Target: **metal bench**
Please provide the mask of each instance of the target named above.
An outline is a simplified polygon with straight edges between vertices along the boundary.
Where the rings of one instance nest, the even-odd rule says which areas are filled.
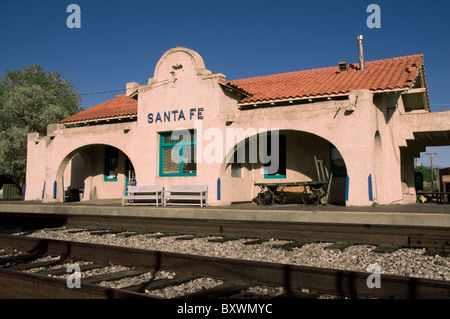
[[[207,206],[207,185],[170,185],[169,191],[164,196],[165,205],[198,205],[202,207]]]
[[[123,192],[122,201],[122,206],[127,205],[153,205],[160,206],[164,205],[164,186],[160,185],[154,186],[128,186],[128,190]],[[129,201],[126,204],[125,201]]]

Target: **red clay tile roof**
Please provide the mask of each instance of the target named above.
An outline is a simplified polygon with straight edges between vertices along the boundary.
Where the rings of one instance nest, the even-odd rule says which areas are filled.
[[[253,103],[266,101],[339,94],[344,94],[356,89],[385,90],[411,88],[423,63],[423,55],[412,55],[402,57],[365,62],[365,69],[360,72],[358,64],[348,64],[348,71],[339,72],[339,66],[271,75],[230,81],[220,80],[220,84],[228,86],[246,95],[239,103]],[[92,120],[137,115],[137,101],[124,95],[119,95],[115,98],[74,115],[59,122],[63,123],[86,122]]]
[[[347,71],[339,72],[339,66],[317,69],[264,76],[229,81],[225,81],[227,85],[249,92],[252,96],[241,99],[240,103],[248,103],[327,95],[343,94],[356,89],[383,90],[407,88],[411,88],[423,62],[423,55],[413,55],[409,56],[373,61],[365,62],[365,70],[359,71],[359,64],[350,64]]]
[[[121,117],[137,115],[137,109],[138,101],[124,95],[119,95],[113,99],[100,104],[76,114],[61,121],[58,123],[65,123],[84,122],[109,118],[117,118]]]

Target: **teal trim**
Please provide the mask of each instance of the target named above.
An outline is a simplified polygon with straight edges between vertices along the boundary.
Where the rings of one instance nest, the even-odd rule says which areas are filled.
[[[285,166],[284,167],[284,172],[285,174],[268,174],[266,168],[264,168],[264,178],[267,179],[284,179],[286,178],[286,171],[287,169],[286,164],[287,160],[286,143],[286,135],[280,133],[279,138],[279,142],[280,142],[279,146],[279,150],[280,160],[284,158],[284,162],[283,165],[281,165],[281,161],[279,166]],[[269,147],[270,135],[268,137],[268,143],[267,147]]]
[[[160,134],[160,141],[159,146],[160,144],[159,151],[159,176],[164,176],[163,171],[164,156],[163,155],[163,147],[162,147],[164,143],[164,135],[162,134]]]
[[[195,137],[189,142],[166,143],[163,139],[167,136],[171,136],[172,132],[168,132],[160,133],[159,161],[159,177],[192,176],[196,176],[196,172],[190,173],[183,173],[183,163],[184,147],[191,147],[192,149],[196,148],[196,144],[195,135],[194,131],[190,130],[191,135]],[[164,173],[164,149],[172,149],[175,147],[179,148],[179,160],[178,173]]]
[[[105,175],[104,176],[104,181],[107,182],[113,182],[118,181],[118,178],[110,178]]]
[[[286,175],[271,175],[267,174],[266,169],[264,172],[264,178],[267,179],[285,179],[286,177]]]

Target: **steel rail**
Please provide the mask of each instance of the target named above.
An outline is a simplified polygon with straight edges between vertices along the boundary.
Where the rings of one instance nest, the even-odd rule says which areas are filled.
[[[437,280],[387,275],[381,274],[381,288],[368,288],[367,281],[370,273],[273,263],[202,256],[113,246],[16,236],[17,235],[0,235],[0,247],[6,247],[27,251],[35,255],[61,255],[68,259],[85,259],[98,262],[109,262],[129,266],[148,268],[156,271],[161,270],[193,274],[223,279],[225,283],[235,283],[239,286],[243,283],[283,287],[288,294],[307,289],[311,292],[324,293],[355,298],[387,298],[410,299],[446,299],[450,298],[450,282]],[[48,292],[54,284],[54,280],[48,284],[44,278],[39,279],[33,278],[33,291]],[[0,284],[6,285],[2,283],[3,278],[14,275],[16,279],[20,275],[7,270],[1,269]],[[31,289],[27,288],[27,297],[33,297]],[[60,293],[56,292],[49,295],[54,297]],[[38,298],[43,298],[42,294],[38,294]],[[69,296],[62,292],[62,297]],[[102,297],[108,297],[106,292]]]
[[[53,226],[82,227],[128,231],[132,230],[146,232],[165,232],[175,234],[190,234],[213,235],[235,238],[242,237],[269,239],[273,238],[306,242],[345,242],[357,244],[367,244],[419,248],[430,248],[450,250],[450,229],[445,227],[424,227],[414,226],[343,224],[315,223],[248,221],[202,220],[141,217],[111,216],[65,215],[52,214],[0,213],[2,224],[12,224],[20,222],[35,228]]]

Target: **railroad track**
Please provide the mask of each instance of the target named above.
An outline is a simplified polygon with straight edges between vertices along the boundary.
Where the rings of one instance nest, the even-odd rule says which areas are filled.
[[[450,282],[446,281],[415,278],[387,275],[380,275],[381,288],[370,288],[367,282],[371,273],[357,272],[282,264],[201,256],[68,241],[46,239],[0,234],[0,297],[7,298],[135,298],[143,299],[158,298],[156,291],[202,278],[207,278],[212,285],[200,290],[175,297],[185,299],[214,298],[235,296],[252,287],[269,287],[281,291],[275,298],[316,298],[324,294],[352,298],[397,298],[401,299],[450,298]],[[139,276],[149,274],[142,282],[130,284],[118,289],[98,284],[130,277]],[[83,275],[95,269],[113,266],[115,270],[101,274]],[[67,264],[80,266],[81,277],[75,277],[67,269]],[[68,288],[69,282],[77,283],[78,278],[81,288]],[[163,273],[170,276],[157,276]]]
[[[19,225],[25,229],[34,229],[63,226],[76,228],[84,227],[93,231],[109,233],[131,232],[140,233],[162,232],[170,236],[180,235],[203,236],[222,236],[224,241],[239,238],[254,238],[261,241],[273,239],[295,241],[299,245],[307,243],[320,242],[333,242],[337,244],[332,248],[341,249],[353,245],[361,245],[365,244],[378,246],[376,252],[389,252],[401,248],[424,248],[447,257],[450,250],[450,229],[445,227],[424,227],[404,225],[405,226],[392,225],[304,223],[249,221],[197,220],[183,219],[112,216],[65,215],[51,214],[0,213],[1,223],[4,227],[15,227]]]

